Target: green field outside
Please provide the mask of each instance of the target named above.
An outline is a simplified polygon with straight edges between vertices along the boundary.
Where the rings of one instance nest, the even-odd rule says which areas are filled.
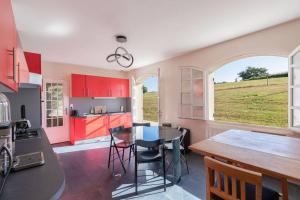
[[[275,78],[269,79],[269,86],[266,79],[236,82],[232,83],[227,83],[215,84],[215,106],[214,119],[220,121],[238,122],[243,123],[260,125],[278,127],[288,127],[288,80],[287,76],[282,78]]]
[[[145,92],[143,98],[143,116],[145,121],[159,122],[158,121],[158,93],[156,92]]]

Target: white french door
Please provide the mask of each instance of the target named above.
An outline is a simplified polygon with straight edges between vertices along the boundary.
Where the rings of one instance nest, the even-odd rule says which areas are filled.
[[[289,59],[289,109],[289,128],[293,129],[297,131],[300,131],[300,46],[297,48],[290,54]]]
[[[68,94],[66,86],[66,81],[56,80],[51,80],[44,80],[42,96],[43,101],[42,108],[42,125],[49,139],[50,143],[58,143],[62,142],[69,141],[69,127],[68,104]]]

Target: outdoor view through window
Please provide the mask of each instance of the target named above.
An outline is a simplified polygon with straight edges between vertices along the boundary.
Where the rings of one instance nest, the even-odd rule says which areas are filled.
[[[250,57],[238,60],[227,64],[223,66],[214,73],[214,108],[214,119],[220,121],[236,122],[259,125],[277,127],[288,127],[288,59],[283,57],[267,56],[258,56],[256,57]]]
[[[155,76],[151,77],[150,77],[145,80],[143,86],[143,117],[144,121],[151,122],[158,122],[158,78]]]

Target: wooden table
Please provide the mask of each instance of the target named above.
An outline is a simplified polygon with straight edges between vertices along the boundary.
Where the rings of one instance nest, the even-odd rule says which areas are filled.
[[[249,169],[281,180],[282,184],[282,192],[284,200],[288,200],[288,180],[295,182],[300,183],[300,139],[282,136],[239,130],[230,130],[213,137],[192,145],[189,147],[192,151],[197,152],[205,156],[215,157],[224,159],[243,168]]]

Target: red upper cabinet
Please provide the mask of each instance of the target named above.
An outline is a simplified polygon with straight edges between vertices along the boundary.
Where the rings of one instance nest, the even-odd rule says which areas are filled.
[[[98,93],[99,89],[99,81],[97,76],[91,76],[87,75],[86,78],[86,96],[89,97],[96,97],[100,95]]]
[[[120,80],[121,84],[120,83],[121,91],[121,97],[128,97],[130,96],[129,91],[130,87],[129,86],[129,80],[127,79],[122,79]]]
[[[71,89],[72,93],[71,96],[74,97],[86,97],[87,93],[86,92],[86,76],[84,75],[76,74],[72,74],[71,77],[72,91]]]
[[[71,80],[72,82],[72,97],[116,97],[118,98],[129,97],[129,80],[127,79],[111,78],[105,77],[101,77],[88,75],[72,74]]]
[[[110,84],[109,82],[110,90],[110,97],[121,97],[121,80],[117,78],[110,78]]]
[[[0,73],[0,83],[1,83],[12,90],[17,91],[18,87],[18,79],[17,75],[18,73],[16,55],[17,37],[17,33],[12,9],[11,0],[1,0],[0,3]]]
[[[30,72],[32,73],[41,74],[41,54],[34,53],[28,52],[24,52],[24,53],[28,67]]]

